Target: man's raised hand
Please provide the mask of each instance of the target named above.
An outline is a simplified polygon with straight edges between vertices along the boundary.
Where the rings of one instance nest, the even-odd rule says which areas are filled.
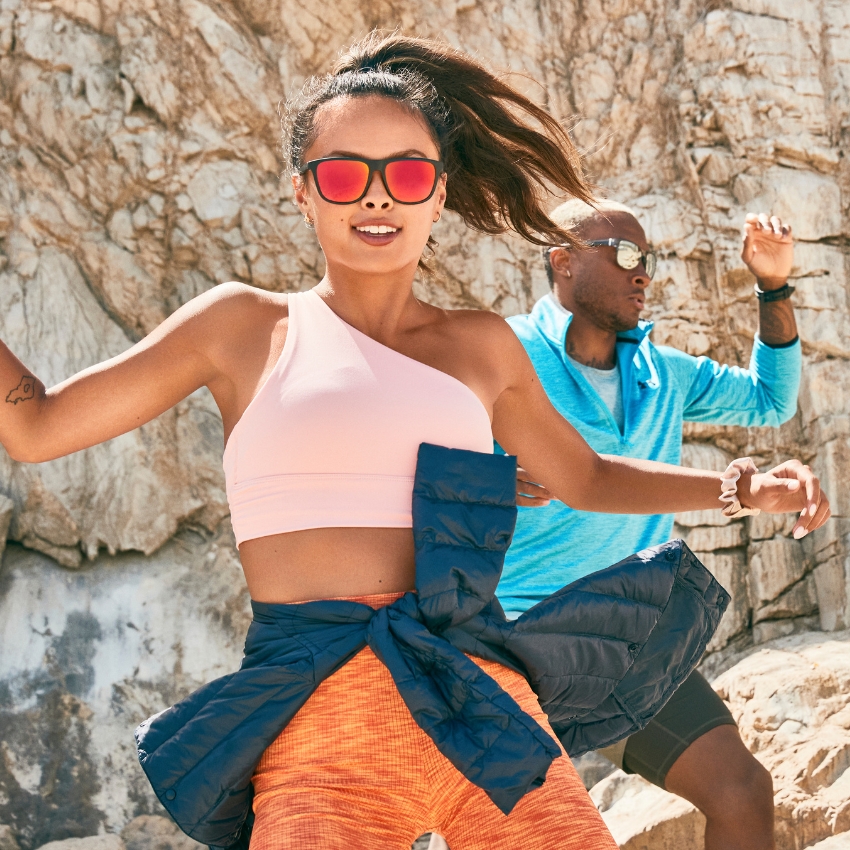
[[[763,285],[763,289],[774,289],[784,285],[791,271],[793,263],[793,241],[790,225],[783,223],[779,217],[762,214],[748,214],[743,228],[741,257],[749,269]]]

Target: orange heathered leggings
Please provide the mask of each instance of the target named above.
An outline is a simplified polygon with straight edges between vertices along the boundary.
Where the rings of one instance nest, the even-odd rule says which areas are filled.
[[[431,830],[444,836],[451,850],[616,850],[616,845],[566,754],[551,763],[544,785],[528,793],[506,817],[479,788],[472,784],[439,752],[430,738],[416,725],[399,694],[390,673],[369,648],[365,648],[320,685],[274,743],[265,752],[253,776],[255,822],[250,850],[350,850],[355,847],[371,850],[409,850],[414,839]],[[551,734],[549,724],[525,678],[497,663],[472,659]],[[401,595],[395,593],[356,598],[373,607],[391,603]]]

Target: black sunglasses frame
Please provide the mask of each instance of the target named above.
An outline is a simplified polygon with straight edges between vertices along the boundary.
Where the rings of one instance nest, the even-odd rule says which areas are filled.
[[[298,171],[302,177],[309,171],[313,174],[314,182],[321,198],[329,203],[340,205],[359,203],[368,192],[373,180],[373,175],[377,172],[380,176],[386,192],[395,203],[406,205],[415,205],[427,202],[433,195],[440,178],[445,171],[443,161],[427,159],[420,157],[394,157],[377,160],[355,157],[328,157],[309,161]],[[323,163],[332,161],[352,161],[365,163],[368,167],[369,171],[363,192],[356,198],[350,201],[334,201],[324,196],[317,173],[318,166]],[[386,178],[385,169],[389,163],[407,161],[426,162],[432,164],[435,169],[435,175],[432,187],[426,196],[421,201],[400,201],[391,192]]]
[[[616,250],[616,261],[618,266],[627,270],[630,270],[637,267],[637,264],[631,268],[621,265],[619,258],[619,248],[621,244],[631,246],[637,251],[640,263],[642,263],[649,279],[652,280],[657,269],[657,255],[655,251],[649,250],[646,252],[641,252],[640,247],[635,243],[630,240],[618,238],[609,238],[602,240],[593,240],[586,243],[589,247],[603,247],[601,246],[614,247]],[[650,271],[647,260],[651,257],[652,270]]]

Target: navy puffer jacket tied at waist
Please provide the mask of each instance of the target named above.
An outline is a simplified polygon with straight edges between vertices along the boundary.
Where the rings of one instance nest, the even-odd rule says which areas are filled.
[[[563,746],[573,756],[614,743],[644,727],[697,664],[728,603],[729,596],[680,540],[655,547],[569,585],[509,623],[494,595],[515,523],[516,459],[424,444],[420,447],[413,493],[413,525],[416,559],[416,590],[379,609],[350,601],[328,600],[296,604],[252,603],[254,613],[240,670],[212,682],[140,725],[135,732],[140,762],[157,795],[177,824],[191,837],[214,848],[248,849],[253,818],[251,777],[261,757],[321,682],[368,645],[388,668],[416,723],[431,737],[438,749],[506,814],[527,792],[541,784],[560,750],[546,731],[465,654],[499,662],[527,677]]]

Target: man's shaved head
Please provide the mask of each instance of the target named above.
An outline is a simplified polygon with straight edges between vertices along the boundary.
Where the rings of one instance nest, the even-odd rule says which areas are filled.
[[[562,228],[569,231],[579,230],[584,223],[599,215],[604,217],[606,213],[625,213],[637,218],[633,210],[625,205],[609,199],[597,199],[594,207],[579,199],[572,199],[559,206],[549,214],[551,219]]]
[[[632,209],[625,205],[612,200],[604,199],[595,199],[596,206],[592,206],[579,199],[572,199],[562,204],[549,213],[550,218],[557,224],[565,230],[579,234],[584,225],[597,217],[604,217],[611,213],[624,213],[636,219],[637,217]],[[553,273],[549,259],[549,249],[544,249],[543,255],[545,268],[550,285],[553,286]]]

